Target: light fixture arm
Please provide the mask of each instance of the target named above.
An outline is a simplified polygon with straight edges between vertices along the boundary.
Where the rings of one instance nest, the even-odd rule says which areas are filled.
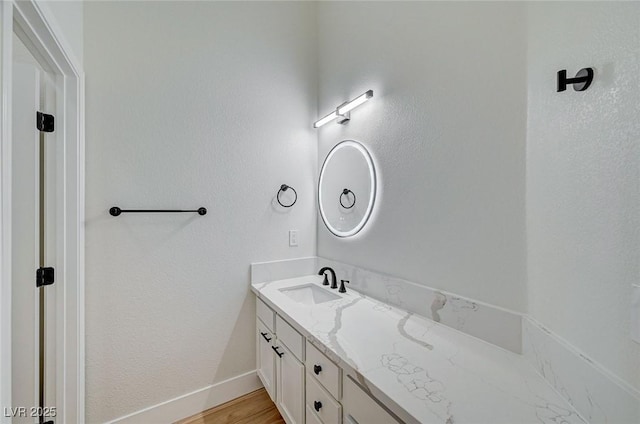
[[[342,108],[350,102],[344,102],[343,104],[339,105],[336,109],[336,114],[337,120],[336,118],[336,123],[343,125],[347,124],[350,120],[350,112],[348,111],[341,114],[340,112],[341,108]]]

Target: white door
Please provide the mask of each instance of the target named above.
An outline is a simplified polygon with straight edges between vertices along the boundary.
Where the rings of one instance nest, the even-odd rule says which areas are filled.
[[[304,424],[305,414],[305,387],[304,382],[305,376],[303,364],[297,360],[284,344],[276,343],[278,352],[280,356],[277,361],[277,402],[284,419],[287,424]]]
[[[275,379],[276,375],[276,358],[277,356],[272,349],[272,343],[275,343],[275,337],[258,318],[257,321],[257,363],[258,361],[257,372],[259,377],[272,400],[276,403],[276,383]]]
[[[36,284],[36,269],[54,263],[55,239],[52,222],[55,218],[55,148],[52,144],[55,138],[36,129],[36,111],[52,112],[52,107],[55,103],[50,77],[38,67],[38,63],[23,55],[15,58],[13,70],[12,139],[12,404],[11,414],[15,424],[39,422],[39,416],[45,412],[44,421],[50,420],[56,413],[45,408],[55,406],[55,357],[56,297],[54,285],[37,289]],[[17,52],[25,53],[18,47]]]
[[[35,271],[38,267],[39,259],[38,226],[38,169],[39,137],[34,125],[35,110],[39,107],[40,96],[39,87],[39,72],[34,66],[25,64],[16,64],[13,69],[13,128],[12,151],[13,164],[12,185],[12,238],[12,359],[12,400],[14,408],[38,406],[38,291],[35,285]],[[32,411],[25,415],[19,411],[14,413],[14,422],[28,422]]]

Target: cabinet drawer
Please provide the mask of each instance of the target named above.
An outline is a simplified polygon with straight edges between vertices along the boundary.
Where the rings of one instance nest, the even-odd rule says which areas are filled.
[[[355,384],[350,377],[345,377],[343,388],[343,401],[345,422],[350,424],[354,422],[360,424],[374,423],[379,424],[398,424],[398,421],[394,418],[376,401]]]
[[[341,422],[342,412],[340,404],[325,390],[320,385],[314,378],[307,377],[306,382],[306,400],[307,408],[310,408],[320,419],[323,424],[340,424]]]
[[[319,417],[315,414],[311,408],[307,406],[306,409],[306,424],[323,424]]]
[[[307,372],[324,386],[334,398],[339,400],[341,397],[341,371],[339,367],[328,359],[325,355],[308,341],[306,343],[306,361],[305,361]]]
[[[276,314],[276,334],[279,342],[285,344],[290,351],[301,361],[304,361],[304,337],[279,316]]]
[[[256,314],[271,332],[275,332],[275,314],[273,310],[267,306],[264,302],[257,298],[256,299]]]

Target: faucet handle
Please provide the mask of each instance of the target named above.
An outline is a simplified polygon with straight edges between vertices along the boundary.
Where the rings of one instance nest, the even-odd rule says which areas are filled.
[[[341,280],[341,284],[339,290],[337,290],[341,293],[346,293],[345,283],[350,283],[349,280]]]
[[[328,278],[327,274],[326,273],[322,274],[324,275],[324,279],[322,285],[329,285]]]

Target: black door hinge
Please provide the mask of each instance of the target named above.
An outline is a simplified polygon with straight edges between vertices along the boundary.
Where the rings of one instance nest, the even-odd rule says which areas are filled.
[[[54,284],[54,267],[45,267],[37,269],[36,276],[36,287],[40,287]]]
[[[42,132],[54,132],[54,120],[55,120],[53,115],[47,114],[41,112],[37,112],[37,116],[36,125],[37,129]]]

